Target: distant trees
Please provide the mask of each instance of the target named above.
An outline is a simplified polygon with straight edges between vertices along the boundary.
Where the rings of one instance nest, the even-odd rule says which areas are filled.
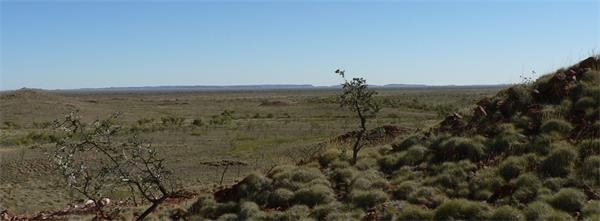
[[[354,78],[349,82],[345,77],[345,71],[339,69],[334,72],[340,75],[344,80],[342,91],[342,93],[339,98],[340,106],[349,109],[355,113],[360,122],[359,129],[355,142],[352,148],[352,159],[351,163],[354,165],[357,161],[358,153],[364,145],[363,142],[367,132],[367,119],[375,117],[378,112],[381,109],[372,97],[378,93],[376,91],[369,89],[364,78]]]
[[[135,204],[146,202],[151,204],[136,220],[141,220],[151,213],[163,202],[174,195],[173,186],[169,179],[170,171],[165,168],[164,161],[150,145],[143,143],[134,136],[124,141],[122,137],[118,137],[121,127],[115,124],[117,118],[120,114],[115,114],[104,120],[97,120],[90,124],[84,124],[76,111],[66,115],[64,120],[56,121],[56,127],[61,136],[55,143],[55,147],[50,149],[48,153],[52,161],[56,163],[57,168],[69,187],[92,201],[97,211],[97,218],[107,218],[104,211],[105,202],[104,198],[117,191],[130,191],[131,199]]]

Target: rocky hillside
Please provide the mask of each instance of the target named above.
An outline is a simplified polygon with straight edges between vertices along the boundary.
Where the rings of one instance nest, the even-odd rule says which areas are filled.
[[[335,148],[324,150],[316,160],[297,166],[277,166],[266,174],[252,174],[233,186],[224,187],[215,192],[214,196],[201,198],[187,210],[187,218],[230,220],[250,219],[283,220],[446,220],[459,219],[482,220],[600,220],[600,125],[599,116],[600,94],[600,56],[587,59],[573,66],[541,77],[534,82],[526,82],[503,90],[493,97],[484,98],[472,106],[447,117],[436,127],[401,138],[388,145],[367,148],[361,152],[358,163],[351,167],[349,157]]]

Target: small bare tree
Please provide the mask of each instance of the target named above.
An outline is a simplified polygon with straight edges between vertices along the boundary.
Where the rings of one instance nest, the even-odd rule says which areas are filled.
[[[354,144],[352,148],[352,162],[353,166],[357,162],[358,152],[364,147],[363,140],[367,132],[367,119],[375,117],[378,112],[379,112],[380,108],[373,98],[373,96],[377,94],[377,92],[369,89],[364,78],[354,78],[350,81],[346,80],[345,75],[345,71],[339,69],[334,72],[340,75],[344,80],[342,91],[342,93],[339,98],[340,105],[356,113],[357,117],[360,121],[359,130]]]
[[[64,120],[56,121],[56,127],[61,135],[56,144],[49,152],[50,159],[55,162],[58,170],[65,179],[69,187],[93,201],[96,209],[98,218],[107,218],[104,209],[103,198],[108,196],[112,192],[119,189],[129,190],[134,203],[138,204],[137,200],[149,202],[151,205],[136,220],[142,220],[151,213],[168,198],[174,196],[173,184],[169,179],[170,172],[164,167],[164,161],[150,145],[142,143],[136,136],[124,141],[119,141],[120,127],[115,122],[119,114],[115,114],[104,120],[97,120],[90,124],[84,124],[76,111],[66,115]]]

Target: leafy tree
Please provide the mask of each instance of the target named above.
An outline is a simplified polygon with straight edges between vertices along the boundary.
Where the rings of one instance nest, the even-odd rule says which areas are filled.
[[[118,136],[121,129],[115,122],[119,114],[114,114],[105,120],[97,120],[90,124],[84,124],[76,111],[66,115],[64,120],[55,122],[61,136],[55,143],[55,147],[50,149],[48,154],[52,161],[56,163],[57,169],[65,179],[68,186],[89,199],[93,201],[99,218],[108,218],[103,210],[105,205],[102,200],[115,190],[126,189],[130,191],[132,201],[136,204],[146,202],[151,204],[136,220],[142,220],[151,213],[168,198],[175,196],[174,185],[169,179],[170,171],[165,168],[164,161],[150,145],[143,143],[134,136],[128,140],[121,142]]]
[[[369,89],[364,78],[353,78],[350,82],[344,77],[345,71],[339,69],[334,72],[338,74],[344,79],[342,91],[340,98],[340,105],[356,113],[357,117],[360,121],[359,130],[354,144],[352,148],[353,153],[351,162],[354,166],[357,160],[358,153],[364,145],[363,140],[365,138],[367,131],[367,119],[375,117],[381,108],[379,106],[372,97],[378,93],[373,90]]]

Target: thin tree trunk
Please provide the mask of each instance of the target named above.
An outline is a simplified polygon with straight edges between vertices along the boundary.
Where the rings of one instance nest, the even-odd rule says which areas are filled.
[[[357,159],[358,153],[361,148],[360,143],[364,135],[364,132],[365,131],[361,130],[353,147],[352,164],[353,165],[355,165],[357,161]]]
[[[164,196],[163,197],[156,201],[152,202],[152,205],[144,211],[141,215],[136,218],[137,221],[140,221],[147,217],[150,214],[155,210],[156,210],[161,203],[168,197]]]

